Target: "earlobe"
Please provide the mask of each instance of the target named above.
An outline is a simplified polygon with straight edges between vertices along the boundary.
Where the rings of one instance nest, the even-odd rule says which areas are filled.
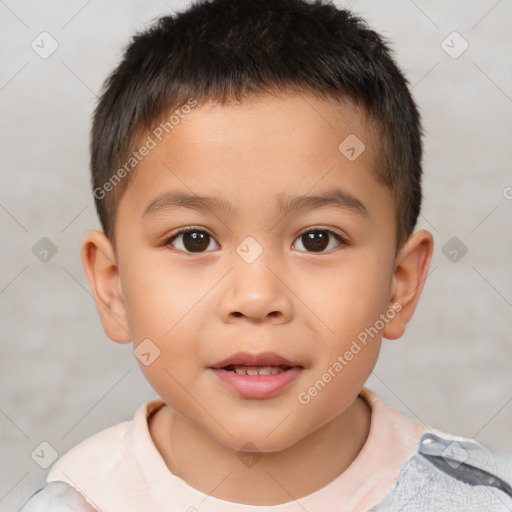
[[[396,339],[403,335],[406,325],[413,315],[427,277],[433,249],[433,237],[427,230],[421,230],[412,233],[397,255],[395,262],[395,268],[391,288],[391,295],[389,307],[396,311],[394,318],[387,323],[383,331],[383,336],[388,339]]]
[[[83,267],[88,279],[101,321],[107,336],[118,343],[127,343],[131,341],[122,289],[119,277],[119,271],[113,247],[103,231],[91,230],[83,238],[81,255]]]

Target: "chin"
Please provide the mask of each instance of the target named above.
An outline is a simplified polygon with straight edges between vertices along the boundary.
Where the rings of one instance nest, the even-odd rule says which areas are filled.
[[[302,436],[297,433],[293,433],[283,428],[281,432],[268,434],[269,429],[262,430],[261,428],[244,429],[240,428],[236,433],[233,428],[230,432],[233,436],[226,435],[224,431],[221,437],[213,436],[216,441],[236,452],[273,453],[281,452],[289,448],[302,439],[302,438],[308,434],[304,432]]]

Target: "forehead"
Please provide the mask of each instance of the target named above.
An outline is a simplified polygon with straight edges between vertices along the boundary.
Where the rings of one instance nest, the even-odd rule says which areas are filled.
[[[283,208],[290,210],[290,196],[311,196],[324,192],[345,194],[346,204],[351,202],[364,214],[369,212],[364,201],[371,201],[373,192],[370,186],[382,188],[377,182],[375,170],[378,160],[378,153],[373,134],[361,111],[348,101],[340,103],[304,94],[284,95],[256,95],[241,102],[222,105],[215,103],[198,104],[167,125],[167,133],[159,139],[162,129],[144,135],[152,140],[152,148],[140,162],[120,203],[130,203],[130,210],[137,211],[141,217],[157,208],[170,197],[180,195],[223,198],[208,205],[225,209],[232,215],[241,209],[263,209],[272,205],[277,213],[283,213]],[[201,206],[198,198],[194,206]]]

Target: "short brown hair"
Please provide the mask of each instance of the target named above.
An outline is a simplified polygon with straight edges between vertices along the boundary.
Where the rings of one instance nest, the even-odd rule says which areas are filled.
[[[391,52],[383,38],[352,13],[320,0],[200,0],[182,12],[162,17],[145,31],[134,36],[120,63],[106,81],[94,115],[91,137],[91,160],[92,182],[97,211],[105,234],[113,241],[117,204],[137,163],[133,153],[135,144],[167,115],[179,115],[188,103],[212,100],[221,103],[242,99],[248,94],[292,90],[335,99],[344,97],[358,105],[375,126],[382,148],[377,174],[380,181],[390,188],[395,200],[397,216],[397,245],[401,246],[415,227],[422,200],[421,183],[422,133],[419,114],[404,77],[391,56]]]

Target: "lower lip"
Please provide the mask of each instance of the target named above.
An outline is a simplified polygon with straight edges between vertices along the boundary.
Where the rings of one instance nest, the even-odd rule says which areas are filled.
[[[258,399],[270,398],[276,395],[287,385],[297,378],[302,369],[301,367],[293,367],[280,373],[272,375],[242,375],[223,369],[210,368],[219,378],[225,384],[232,390],[245,398]]]

